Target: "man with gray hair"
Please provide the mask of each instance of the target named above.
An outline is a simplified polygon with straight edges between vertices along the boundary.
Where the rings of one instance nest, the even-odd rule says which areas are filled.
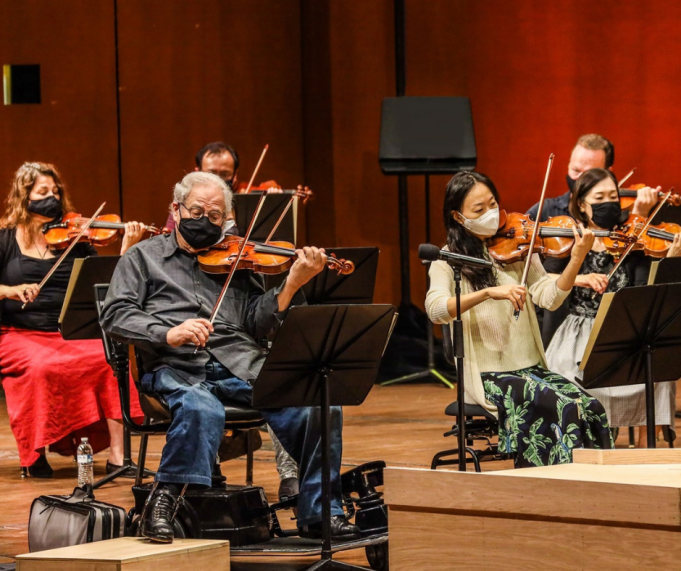
[[[297,257],[284,283],[266,293],[252,272],[240,271],[235,273],[216,320],[212,324],[208,319],[224,283],[225,275],[206,274],[199,267],[196,254],[222,240],[227,214],[231,208],[231,192],[220,178],[210,173],[192,172],[176,185],[172,213],[177,226],[173,233],[154,237],[131,248],[117,265],[102,312],[101,325],[112,338],[139,348],[146,372],[141,381],[141,391],[162,395],[170,407],[172,418],[156,479],[158,484],[140,527],[143,535],[157,542],[172,542],[174,536],[172,522],[173,512],[182,484],[210,486],[213,463],[223,434],[225,403],[251,404],[252,385],[264,361],[264,354],[256,340],[265,336],[280,323],[289,306],[305,302],[299,289],[326,266],[324,250],[308,247],[296,251]],[[321,534],[321,473],[320,414],[317,407],[260,411],[283,445],[299,465],[300,491],[298,506],[298,526],[303,537],[318,538]],[[342,410],[335,406],[331,415],[332,534],[338,538],[351,539],[359,536],[359,529],[344,519],[340,495],[340,468],[342,444]]]

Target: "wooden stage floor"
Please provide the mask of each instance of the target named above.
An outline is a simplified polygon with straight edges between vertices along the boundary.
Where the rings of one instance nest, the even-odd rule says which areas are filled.
[[[450,420],[443,415],[444,408],[457,397],[454,391],[435,384],[413,384],[404,386],[374,387],[363,406],[345,408],[343,470],[368,461],[385,460],[388,465],[427,468],[435,452],[455,446],[455,439],[442,437],[443,433],[450,428]],[[48,458],[55,471],[55,478],[46,480],[20,478],[18,455],[13,437],[10,430],[4,401],[0,402],[0,564],[12,562],[15,555],[27,552],[27,525],[30,506],[33,499],[41,494],[68,494],[76,484],[76,466],[72,459],[50,454]],[[268,498],[275,499],[278,488],[278,479],[271,443],[267,434],[263,433],[263,448],[255,454],[255,484],[264,487]],[[315,561],[311,558],[289,559],[268,557],[264,558],[233,559],[232,569],[255,571],[262,569],[300,570]],[[131,480],[120,479],[97,491],[97,498],[129,509],[132,505]],[[243,484],[245,473],[245,460],[239,459],[223,464],[223,471],[231,484]],[[151,437],[148,458],[148,466],[154,470],[158,464],[164,437]],[[337,559],[368,567],[363,549],[339,554]],[[107,453],[100,453],[95,458],[95,477],[101,477],[104,473]],[[483,469],[512,469],[512,462],[494,462],[483,465]],[[626,435],[622,434],[618,440],[618,446],[626,446]],[[133,450],[136,455],[138,439],[133,437]]]

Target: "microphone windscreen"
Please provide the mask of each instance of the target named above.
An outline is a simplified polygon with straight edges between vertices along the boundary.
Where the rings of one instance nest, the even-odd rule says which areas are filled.
[[[418,254],[419,258],[424,260],[435,261],[439,259],[440,249],[436,246],[432,244],[421,244],[418,250]]]

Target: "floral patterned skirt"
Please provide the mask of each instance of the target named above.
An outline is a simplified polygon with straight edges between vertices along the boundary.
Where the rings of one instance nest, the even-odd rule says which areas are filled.
[[[563,377],[537,365],[522,370],[500,373],[494,372],[482,373],[486,398],[498,408],[499,422],[499,453],[515,453],[515,467],[525,467],[551,465],[571,462],[573,448],[613,448],[614,444],[604,408],[599,402]]]

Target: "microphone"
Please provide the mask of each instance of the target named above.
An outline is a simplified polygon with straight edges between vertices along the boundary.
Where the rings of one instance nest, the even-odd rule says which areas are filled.
[[[419,258],[430,261],[442,260],[451,265],[460,266],[471,266],[489,268],[493,268],[493,262],[475,257],[453,253],[444,250],[440,250],[437,246],[430,244],[420,244],[418,251]]]

